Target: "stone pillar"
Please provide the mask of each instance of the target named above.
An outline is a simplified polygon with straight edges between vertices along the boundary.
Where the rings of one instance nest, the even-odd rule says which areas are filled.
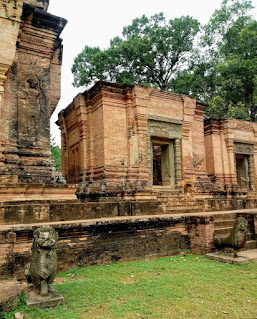
[[[143,189],[145,186],[151,186],[151,181],[150,174],[148,166],[148,160],[147,137],[147,114],[146,116],[147,111],[149,95],[149,89],[142,88],[137,86],[133,88],[132,97],[132,104],[134,108],[134,116],[136,127],[136,131],[138,143],[138,179],[142,185]]]
[[[202,217],[190,217],[187,222],[187,228],[189,233],[190,239],[190,246],[192,253],[197,254],[204,254],[209,253],[213,250],[214,232],[215,228],[213,216],[204,216]]]
[[[231,185],[236,185],[237,183],[236,173],[235,164],[234,146],[234,143],[233,138],[226,138],[225,140],[227,148],[228,161],[229,169],[229,179],[230,180],[226,181],[226,185],[228,181]]]
[[[254,171],[254,164],[253,155],[250,155],[249,158],[249,180],[250,184],[249,186],[250,190],[255,190],[255,186]]]
[[[6,77],[5,75],[8,69],[7,67],[2,64],[0,64],[0,167],[3,166],[4,159],[4,155],[2,154],[3,148],[3,142],[4,144],[3,137],[3,126],[4,128],[3,121],[3,116],[2,111],[3,105],[2,105],[4,90],[4,84]]]
[[[179,186],[182,180],[182,171],[181,154],[181,140],[179,139],[175,139],[174,147],[175,151],[175,180],[176,186]]]
[[[79,143],[79,160],[78,158],[79,164],[79,174],[80,178],[84,170],[86,170],[88,166],[87,154],[88,134],[88,124],[86,108],[86,103],[85,98],[81,95],[79,95],[79,99],[74,101],[76,110],[77,110],[77,120],[79,127],[79,136],[80,134]]]

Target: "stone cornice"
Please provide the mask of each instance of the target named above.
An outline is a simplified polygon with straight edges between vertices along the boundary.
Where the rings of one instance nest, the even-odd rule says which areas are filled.
[[[55,16],[47,12],[32,5],[24,3],[23,7],[22,20],[25,21],[28,19],[31,21],[32,26],[39,28],[48,29],[57,33],[57,36],[59,36],[65,26],[67,22],[67,20],[66,19]]]

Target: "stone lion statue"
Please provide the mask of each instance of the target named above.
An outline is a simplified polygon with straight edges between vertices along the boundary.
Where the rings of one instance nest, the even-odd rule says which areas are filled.
[[[244,217],[240,217],[236,219],[236,220],[230,234],[227,236],[220,237],[216,237],[214,240],[214,244],[218,249],[222,249],[224,251],[229,248],[233,249],[235,259],[237,256],[238,258],[238,251],[239,249],[244,247],[246,243],[248,222]]]
[[[58,239],[58,234],[52,227],[48,226],[44,226],[37,229],[33,234],[34,238],[32,248],[31,247],[32,253],[30,263],[27,264],[25,268],[25,275],[28,283],[32,283],[36,292],[42,296],[48,295],[48,285],[52,283],[56,274],[57,265],[57,261],[56,246]]]

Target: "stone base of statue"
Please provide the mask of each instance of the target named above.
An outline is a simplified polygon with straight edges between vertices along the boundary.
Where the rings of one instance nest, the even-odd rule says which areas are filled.
[[[241,264],[245,264],[253,262],[257,263],[257,249],[248,249],[250,250],[239,251],[238,253],[238,257],[235,258],[233,254],[234,253],[226,254],[225,254],[221,252],[220,251],[207,254],[206,257],[213,260],[222,262],[227,263],[241,265]]]
[[[63,296],[56,291],[50,284],[48,287],[48,295],[46,296],[42,296],[34,291],[28,292],[28,297],[26,302],[28,310],[29,309],[43,308],[52,307],[64,304],[64,300]]]
[[[206,257],[212,260],[221,262],[226,263],[240,265],[250,263],[252,260],[246,257],[242,256],[234,257],[233,253],[227,254],[225,254],[221,252],[215,252],[207,254],[206,253]]]

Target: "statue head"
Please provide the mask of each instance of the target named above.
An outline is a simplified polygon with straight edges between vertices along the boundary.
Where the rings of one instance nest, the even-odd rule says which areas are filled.
[[[44,226],[39,228],[34,232],[33,237],[34,235],[34,245],[37,247],[35,248],[47,249],[51,249],[55,248],[56,244],[58,240],[58,234],[52,227],[48,226]]]
[[[243,217],[240,217],[236,219],[234,227],[236,231],[242,232],[246,232],[247,230],[248,225],[248,221]]]

